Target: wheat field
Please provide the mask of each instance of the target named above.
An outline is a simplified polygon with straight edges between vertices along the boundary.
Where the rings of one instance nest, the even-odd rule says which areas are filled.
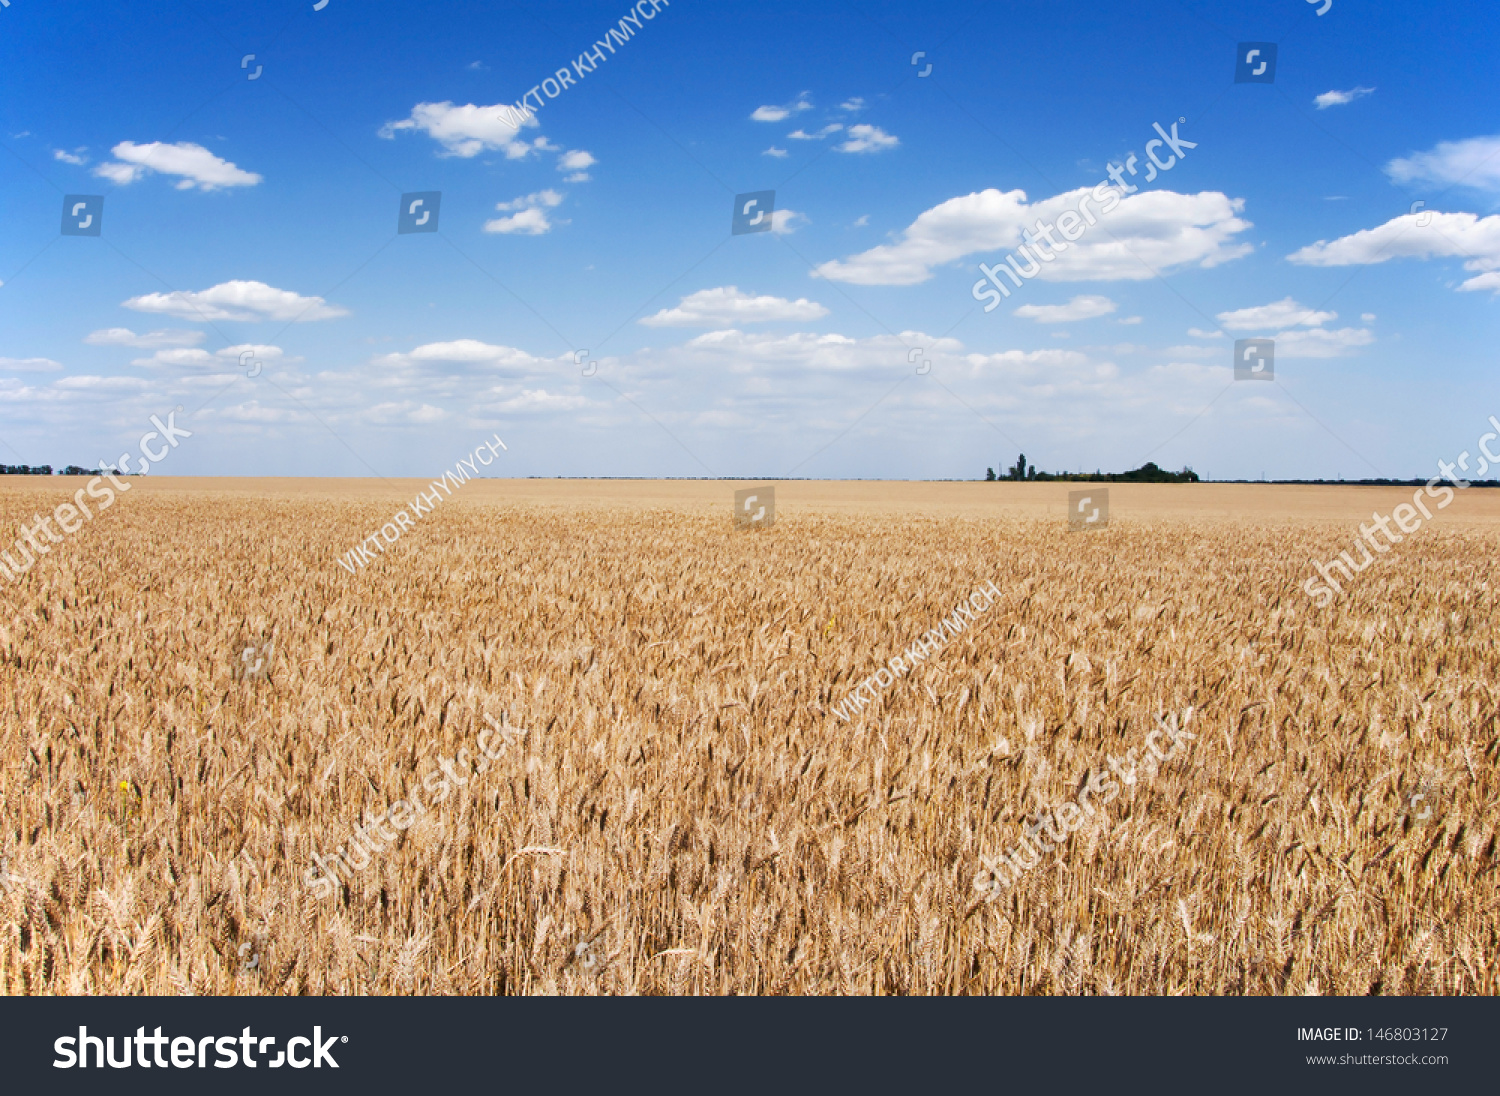
[[[0,580],[0,881],[0,993],[32,994],[1493,994],[1500,990],[1496,855],[1500,613],[1488,576],[1500,542],[1500,501],[1475,490],[1319,610],[1301,590],[1311,564],[1349,546],[1358,522],[1404,493],[1352,488],[1113,486],[1108,528],[1067,533],[1064,484],[778,484],[776,525],[756,532],[731,526],[732,483],[470,483],[354,576],[334,562],[404,504],[418,484],[150,479],[12,583]],[[1191,708],[1195,740],[991,902],[974,887],[981,860],[1015,844],[1028,817],[1074,797],[1083,779],[1143,740],[1159,716]],[[310,887],[312,863],[474,741],[488,719],[523,731],[489,768],[428,808],[337,887]],[[847,723],[831,707],[990,581],[1001,594],[974,623]],[[80,482],[0,481],[3,528],[64,500]],[[244,650],[272,647],[262,674],[237,673]]]

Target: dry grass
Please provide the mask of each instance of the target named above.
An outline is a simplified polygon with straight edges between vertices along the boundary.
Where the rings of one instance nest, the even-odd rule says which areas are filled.
[[[1497,993],[1498,608],[1488,578],[1500,531],[1437,523],[1394,551],[1328,610],[1315,610],[1299,588],[1309,564],[1349,545],[1349,523],[1124,519],[1089,535],[1064,532],[1060,484],[1052,518],[791,505],[782,491],[774,530],[735,533],[729,519],[730,484],[642,514],[610,500],[554,505],[479,483],[425,519],[373,567],[351,577],[333,562],[393,511],[379,490],[343,503],[290,493],[202,492],[150,484],[57,549],[19,585],[0,584],[1,855],[12,878],[0,899],[0,993]],[[1142,741],[1158,713],[1195,707],[1192,749],[1110,805],[1110,829],[1079,834],[994,904],[980,903],[972,885],[979,857],[1014,843],[1024,814],[1071,797],[1083,773]],[[530,730],[496,767],[426,815],[337,896],[315,899],[302,881],[313,850],[338,845],[366,809],[381,809],[474,736],[483,711]],[[878,721],[841,724],[827,707],[992,578],[1004,596],[943,653],[883,693]],[[244,644],[275,635],[269,679],[235,681],[231,667]],[[0,484],[4,528],[39,506],[37,490]],[[1424,787],[1433,815],[1419,821],[1409,802]]]

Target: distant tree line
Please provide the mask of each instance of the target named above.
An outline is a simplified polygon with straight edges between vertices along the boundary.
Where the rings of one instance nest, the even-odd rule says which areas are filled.
[[[51,465],[32,466],[26,465],[10,465],[0,464],[0,475],[53,475],[54,471]],[[91,476],[101,474],[100,470],[83,468],[75,465],[69,465],[58,474],[70,476]]]
[[[1188,467],[1176,473],[1161,469],[1153,462],[1148,462],[1138,469],[1120,473],[1082,473],[1050,473],[1038,471],[1034,464],[1028,465],[1024,453],[1019,455],[1017,462],[1007,470],[1003,477],[997,477],[993,468],[987,468],[986,481],[1026,481],[1030,482],[1063,481],[1167,483],[1199,483],[1199,476]]]

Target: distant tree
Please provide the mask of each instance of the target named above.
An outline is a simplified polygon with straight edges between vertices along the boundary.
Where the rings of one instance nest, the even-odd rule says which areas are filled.
[[[986,481],[996,481],[996,475],[993,468],[987,468]]]

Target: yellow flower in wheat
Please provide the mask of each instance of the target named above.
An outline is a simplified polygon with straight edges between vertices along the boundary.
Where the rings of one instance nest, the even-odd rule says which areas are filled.
[[[826,640],[835,629],[836,621],[831,615],[830,620],[824,631],[823,636]]]
[[[122,780],[119,785],[121,813],[121,819],[124,820],[139,814],[141,795],[138,789],[130,781]]]

